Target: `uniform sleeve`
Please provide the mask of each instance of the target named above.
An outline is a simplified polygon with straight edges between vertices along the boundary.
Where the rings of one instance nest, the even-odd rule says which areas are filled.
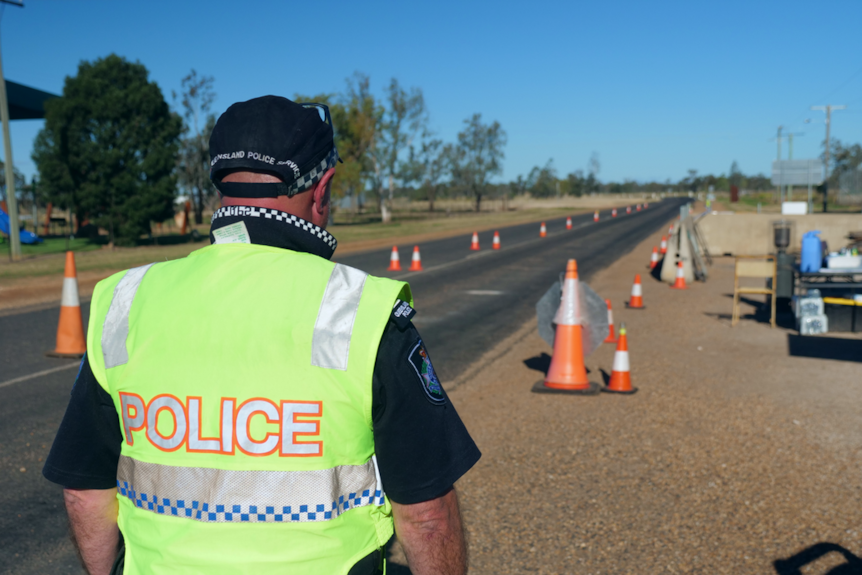
[[[412,504],[433,499],[442,495],[479,460],[481,455],[436,376],[426,348],[413,324],[394,317],[386,327],[379,346],[373,378],[373,399],[372,412],[375,449],[384,490],[390,499],[401,504]]]
[[[118,416],[112,399],[95,378],[85,356],[71,393],[71,399],[43,469],[43,475],[50,481],[71,489],[108,489],[116,487],[116,477],[122,440]]]

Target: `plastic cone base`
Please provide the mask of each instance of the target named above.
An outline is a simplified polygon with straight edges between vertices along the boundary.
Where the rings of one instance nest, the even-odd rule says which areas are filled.
[[[547,387],[544,380],[538,380],[530,390],[535,393],[561,394],[578,395],[595,395],[599,393],[602,388],[599,384],[592,382],[587,382],[587,387],[578,389],[560,389]]]
[[[625,307],[628,309],[637,310],[641,310],[646,309],[646,306],[635,307],[631,307],[629,303],[630,302],[625,302]]]
[[[618,343],[619,339],[617,337],[611,338],[610,337],[603,340],[603,343]]]
[[[634,387],[630,390],[623,391],[613,390],[607,387],[602,387],[601,392],[617,394],[626,395],[631,395],[637,392],[638,388]]]
[[[673,284],[669,287],[672,289],[684,290],[687,289],[687,285],[684,284],[680,286]]]

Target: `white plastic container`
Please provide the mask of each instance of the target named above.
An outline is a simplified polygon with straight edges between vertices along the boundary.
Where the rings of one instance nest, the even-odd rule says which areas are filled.
[[[821,315],[805,316],[799,319],[799,331],[801,335],[815,335],[828,333],[828,317],[824,314]]]
[[[862,256],[844,255],[831,255],[826,258],[828,269],[855,269],[862,268]]]
[[[823,315],[825,312],[825,308],[824,303],[821,297],[805,296],[797,296],[793,295],[791,299],[791,305],[794,311],[797,320],[802,317]]]

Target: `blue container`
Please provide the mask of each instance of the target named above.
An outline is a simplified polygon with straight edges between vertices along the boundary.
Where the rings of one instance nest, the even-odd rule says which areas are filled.
[[[822,261],[823,257],[821,240],[818,236],[821,232],[816,230],[807,232],[803,235],[801,245],[801,261],[800,268],[802,272],[816,272],[820,270],[822,266]]]

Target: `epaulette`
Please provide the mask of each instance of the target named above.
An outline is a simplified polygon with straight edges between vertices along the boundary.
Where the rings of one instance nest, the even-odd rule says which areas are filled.
[[[390,320],[394,322],[399,329],[403,331],[410,323],[416,312],[407,302],[397,299],[391,313]]]

